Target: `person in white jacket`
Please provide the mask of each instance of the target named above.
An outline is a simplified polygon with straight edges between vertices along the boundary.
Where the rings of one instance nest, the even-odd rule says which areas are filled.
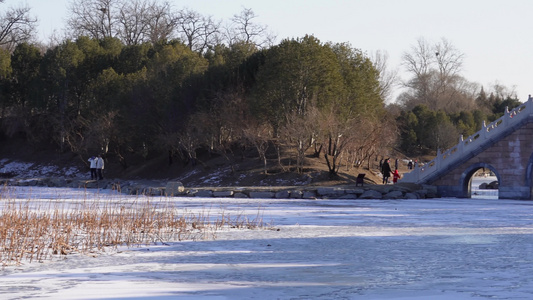
[[[96,166],[97,162],[97,158],[93,156],[88,159],[88,160],[90,163],[90,168],[91,180],[93,180],[98,179],[97,175]]]
[[[97,159],[96,160],[96,169],[99,181],[103,179],[103,177],[104,161],[101,155],[98,155]]]

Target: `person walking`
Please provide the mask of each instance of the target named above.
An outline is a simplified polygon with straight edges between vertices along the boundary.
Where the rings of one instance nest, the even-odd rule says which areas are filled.
[[[384,184],[388,184],[388,181],[391,175],[391,171],[392,172],[389,162],[390,160],[388,157],[384,162],[382,167],[383,183]]]
[[[99,181],[100,180],[104,179],[103,178],[104,161],[101,155],[98,155],[96,165],[96,169]]]
[[[93,180],[98,179],[97,175],[96,166],[97,162],[97,158],[93,156],[88,159],[88,160],[90,163],[90,168],[91,180]]]
[[[396,170],[393,173],[393,184],[396,184],[397,182],[400,178],[401,177],[399,173],[398,169],[394,169]]]

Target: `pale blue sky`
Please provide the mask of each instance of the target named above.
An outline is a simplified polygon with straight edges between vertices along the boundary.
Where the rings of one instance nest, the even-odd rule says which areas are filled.
[[[400,64],[402,54],[415,45],[418,38],[422,37],[433,44],[442,38],[446,38],[461,52],[465,54],[463,74],[468,80],[480,83],[487,88],[492,84],[497,82],[510,88],[515,87],[519,100],[526,101],[528,94],[533,94],[533,45],[532,37],[533,27],[533,1],[525,0],[450,0],[446,1],[420,0],[268,0],[168,0],[176,9],[187,7],[197,11],[204,15],[210,15],[217,19],[229,20],[233,15],[239,13],[243,7],[251,8],[258,17],[255,21],[268,26],[277,35],[278,39],[302,37],[306,34],[312,34],[323,42],[348,42],[354,47],[367,52],[386,51],[389,56],[390,68],[402,70]],[[44,41],[54,29],[59,31],[64,27],[63,22],[67,12],[66,7],[70,0],[7,0],[0,8],[27,3],[32,9],[32,13],[40,19],[40,35]]]

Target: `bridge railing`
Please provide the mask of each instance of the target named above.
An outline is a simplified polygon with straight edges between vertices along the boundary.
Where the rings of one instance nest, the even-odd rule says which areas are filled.
[[[487,126],[484,121],[482,129],[465,139],[461,136],[458,144],[444,152],[438,150],[435,158],[422,166],[418,165],[410,172],[403,175],[401,182],[409,182],[422,183],[431,175],[439,171],[447,168],[465,156],[472,153],[493,140],[501,134],[507,129],[527,118],[533,113],[533,98],[530,96],[526,102],[515,108],[510,111],[506,108],[504,115]]]

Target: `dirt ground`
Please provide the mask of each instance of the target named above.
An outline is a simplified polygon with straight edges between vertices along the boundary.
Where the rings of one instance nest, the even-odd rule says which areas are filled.
[[[359,173],[365,173],[365,184],[381,184],[381,175],[379,171],[379,160],[382,156],[372,159],[370,163],[366,162],[359,168],[354,167],[348,168],[344,165],[339,169],[338,176],[330,176],[325,159],[321,157],[314,157],[310,154],[306,157],[304,173],[300,174],[294,171],[295,159],[288,151],[283,158],[283,166],[280,166],[276,155],[269,155],[266,175],[262,163],[252,149],[240,153],[234,152],[224,156],[213,154],[200,154],[197,165],[186,163],[175,154],[170,160],[169,155],[155,155],[144,158],[137,155],[130,155],[125,158],[128,166],[124,168],[119,162],[118,157],[112,153],[108,153],[105,157],[106,164],[105,171],[106,177],[128,180],[177,180],[190,187],[199,186],[257,186],[302,185],[321,186],[354,184]],[[67,166],[76,166],[80,171],[86,170],[89,175],[88,155],[78,155],[71,152],[61,153],[53,148],[45,145],[36,146],[29,146],[17,140],[10,140],[1,142],[0,149],[0,159],[6,159],[37,163],[44,165]],[[407,171],[406,158],[402,154],[397,154],[399,161],[399,170],[402,174]],[[391,156],[391,167],[394,168],[394,162],[396,158]]]

